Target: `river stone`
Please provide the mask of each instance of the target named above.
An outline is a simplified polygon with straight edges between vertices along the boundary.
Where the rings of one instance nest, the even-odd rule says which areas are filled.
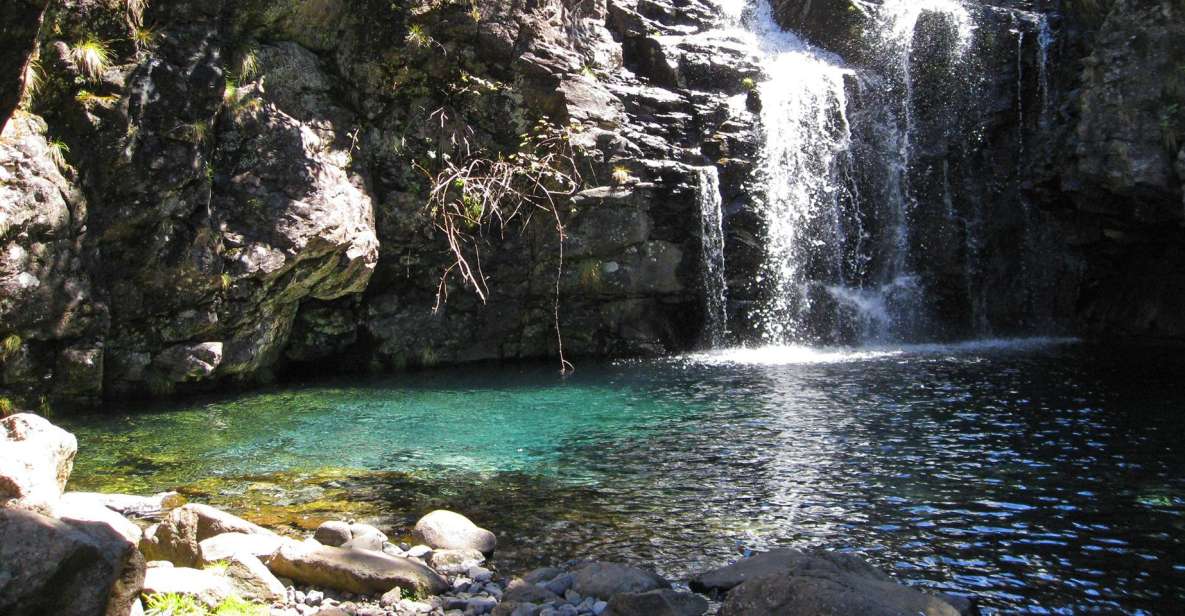
[[[702,616],[709,608],[709,602],[702,597],[694,594],[667,589],[662,589],[639,593],[619,593],[609,600],[604,616]]]
[[[408,559],[365,550],[352,550],[329,546],[312,546],[305,544],[285,543],[266,563],[274,574],[311,585],[360,594],[383,593],[396,586],[417,594],[439,594],[448,589],[448,584],[443,578],[427,567]]]
[[[64,494],[55,507],[54,516],[64,521],[71,522],[94,522],[106,524],[135,546],[140,542],[143,532],[139,527],[118,513],[106,507],[101,500],[88,493],[78,493],[73,492]]]
[[[572,589],[583,596],[592,596],[607,600],[620,593],[639,593],[666,588],[670,588],[670,583],[656,574],[640,568],[618,563],[596,562],[585,565],[573,572]]]
[[[383,546],[388,540],[387,536],[377,528],[373,526],[365,524],[352,524],[349,529],[351,536],[349,540],[341,545],[341,547],[377,551],[383,551]]]
[[[77,441],[73,435],[37,415],[26,413],[19,413],[0,419],[0,508],[26,509],[50,516],[62,494],[70,474],[77,449]]]
[[[486,559],[480,551],[472,549],[458,549],[456,550],[438,550],[433,552],[429,559],[429,565],[438,572],[444,575],[456,575],[466,572],[471,568],[482,566]]]
[[[314,532],[314,538],[320,543],[327,546],[335,547],[339,547],[352,539],[352,532],[348,523],[341,521],[325,521]]]
[[[173,593],[195,597],[200,602],[210,607],[214,607],[235,593],[231,581],[216,572],[186,567],[175,567],[171,568],[156,568],[148,569],[144,578],[144,595]]]
[[[199,556],[198,564],[206,564],[227,559],[237,554],[247,554],[261,559],[265,559],[275,553],[283,543],[293,540],[274,535],[268,535],[233,533],[224,533],[200,541],[198,547]]]
[[[769,574],[789,570],[809,563],[815,558],[795,549],[777,549],[747,558],[730,565],[697,575],[690,580],[689,585],[692,590],[710,595],[724,593],[750,579]],[[840,564],[845,567],[854,568],[873,576],[883,576],[886,580],[891,579],[862,561],[853,558],[851,563],[846,557]],[[817,558],[830,559],[840,555],[824,552]]]
[[[24,510],[0,510],[0,614],[7,616],[92,616],[98,614],[117,616],[128,614],[141,592],[145,573],[145,561],[135,546],[105,523],[89,522],[69,523]]]
[[[477,526],[464,515],[445,510],[436,510],[422,517],[416,524],[412,534],[420,541],[435,549],[475,549],[487,555],[492,554],[496,547],[496,536],[491,532]]]
[[[230,583],[232,588],[240,597],[252,601],[267,604],[279,601],[283,601],[286,597],[286,588],[257,557],[248,553],[237,553],[225,559],[226,567],[223,574]]]
[[[189,503],[181,507],[181,509],[189,509],[196,514],[198,523],[197,530],[198,541],[225,533],[235,533],[269,535],[276,534],[271,531],[241,518],[207,505],[195,503]]]

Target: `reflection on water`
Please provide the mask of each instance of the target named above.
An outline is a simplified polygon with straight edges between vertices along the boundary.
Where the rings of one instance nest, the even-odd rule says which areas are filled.
[[[464,512],[500,535],[499,566],[509,571],[578,556],[633,560],[676,578],[734,559],[738,546],[815,545],[857,552],[912,585],[981,595],[992,608],[1037,613],[1161,610],[1185,600],[1185,425],[1181,409],[1185,394],[1176,381],[1185,362],[1166,353],[1128,353],[1053,340],[858,350],[754,349],[662,360],[581,366],[574,376],[561,379],[548,368],[479,366],[370,381],[287,389],[130,414],[85,417],[68,422],[81,441],[73,488],[145,491],[177,487],[270,524],[308,526],[343,511],[404,531],[429,508],[444,506]]]

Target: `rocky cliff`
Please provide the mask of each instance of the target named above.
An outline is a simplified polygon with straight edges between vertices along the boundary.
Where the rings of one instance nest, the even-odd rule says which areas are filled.
[[[704,320],[698,177],[709,164],[719,171],[726,216],[729,287],[735,315],[743,315],[760,252],[761,224],[752,211],[757,99],[749,91],[760,70],[743,46],[713,31],[720,12],[709,0],[363,0],[139,1],[57,0],[19,3],[21,18],[4,27],[0,104],[24,99],[0,138],[0,395],[21,403],[88,403],[107,397],[197,390],[309,371],[384,370],[486,359],[556,356],[560,340],[568,356],[660,354],[696,346]],[[932,290],[943,335],[1030,332],[1042,327],[1163,339],[1185,338],[1185,240],[1182,229],[1182,55],[1185,19],[1174,3],[1119,0],[1109,5],[979,7],[982,86],[961,98],[942,96],[949,73],[930,71],[916,85],[933,91],[916,103],[933,125],[910,174],[922,196],[958,185],[950,219],[920,220],[916,258]],[[540,125],[570,145],[579,185],[504,227],[477,214],[468,234],[485,301],[451,270],[455,257],[430,202],[442,169],[484,161],[521,161]],[[860,43],[865,2],[781,0],[774,5],[782,22],[858,66],[876,69],[877,55]],[[1047,63],[1037,67],[1038,23],[1018,21],[1016,10],[1049,15],[1059,36]],[[947,110],[974,104],[976,122],[942,124]],[[1018,257],[1016,234],[1021,227],[1038,232]],[[1055,263],[1040,277],[1024,273],[1031,262]],[[966,240],[973,225],[992,241],[976,246]]]

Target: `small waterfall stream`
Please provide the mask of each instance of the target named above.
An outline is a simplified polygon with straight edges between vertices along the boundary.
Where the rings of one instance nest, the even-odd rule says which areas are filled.
[[[710,165],[698,169],[698,203],[701,216],[702,270],[704,298],[704,330],[701,343],[708,348],[716,348],[725,343],[727,314],[722,202],[717,168]]]

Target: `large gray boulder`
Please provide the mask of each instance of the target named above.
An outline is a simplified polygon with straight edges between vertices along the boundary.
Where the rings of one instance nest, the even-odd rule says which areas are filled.
[[[434,595],[446,591],[449,586],[446,580],[426,566],[410,559],[364,550],[354,550],[335,547],[293,543],[287,543],[265,562],[274,574],[311,585],[360,594],[380,594],[397,587],[422,595]]]
[[[479,527],[463,515],[445,510],[436,510],[422,517],[416,524],[412,532],[416,539],[435,549],[475,549],[487,555],[494,553],[497,541],[494,533]]]
[[[275,537],[273,532],[236,516],[203,504],[190,503],[172,510],[160,523],[146,530],[140,548],[149,560],[166,560],[185,567],[197,565],[202,557],[200,542],[210,538],[229,533]]]
[[[670,588],[669,582],[651,571],[628,565],[616,563],[594,562],[573,571],[572,590],[583,596],[592,596],[607,600],[621,593],[641,593],[656,590]]]
[[[773,616],[787,614],[814,616],[837,614],[858,614],[862,616],[960,616],[956,609],[941,599],[898,584],[892,578],[856,557],[825,551],[804,552],[792,549],[780,549],[756,556],[722,568],[696,576],[691,581],[692,589],[711,592],[727,592],[720,614],[724,616]]]
[[[77,451],[77,442],[74,436],[37,415],[22,413],[0,419],[0,508],[25,509],[51,516],[60,499],[73,466],[74,457]]]
[[[293,540],[275,535],[234,533],[224,533],[201,540],[198,545],[198,564],[202,565],[229,559],[234,556],[244,554],[263,559],[270,557],[285,543]]]
[[[135,546],[103,522],[68,523],[29,511],[0,509],[0,614],[7,616],[91,616],[102,614],[109,616],[127,616],[140,595],[145,575],[145,561]]]
[[[229,582],[234,592],[244,599],[255,602],[267,604],[286,599],[286,588],[258,557],[246,553],[236,553],[221,561],[216,565],[222,574]]]

